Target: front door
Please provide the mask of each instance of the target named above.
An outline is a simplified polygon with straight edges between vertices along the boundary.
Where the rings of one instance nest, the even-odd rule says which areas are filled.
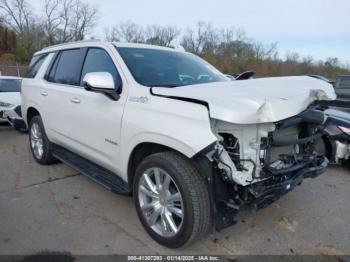
[[[85,90],[83,86],[83,81],[85,74],[92,72],[109,72],[113,77],[117,86],[121,83],[121,79],[116,67],[110,55],[106,50],[99,48],[82,49],[82,61],[79,70],[79,75],[78,80],[74,79],[75,82],[70,85],[60,83],[60,84],[55,83],[47,95],[53,98],[47,100],[53,105],[50,116],[53,116],[50,126],[53,130],[59,143],[66,148],[114,172],[118,172],[119,148],[121,123],[124,106],[126,100],[125,96],[121,95],[121,99],[115,101],[103,94]],[[56,72],[59,72],[61,61],[65,56],[64,50],[59,59]]]

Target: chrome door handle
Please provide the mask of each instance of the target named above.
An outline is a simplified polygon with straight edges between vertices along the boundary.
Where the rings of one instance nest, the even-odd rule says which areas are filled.
[[[48,92],[44,91],[42,91],[41,94],[43,96],[48,96]]]
[[[71,102],[77,104],[81,102],[81,100],[77,98],[71,98]]]

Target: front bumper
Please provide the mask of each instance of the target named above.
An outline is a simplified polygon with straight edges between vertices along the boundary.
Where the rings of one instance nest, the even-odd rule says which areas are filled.
[[[216,230],[220,230],[236,223],[235,218],[239,211],[245,210],[254,211],[264,208],[276,201],[281,197],[291,191],[297,186],[300,185],[305,178],[314,178],[323,173],[327,167],[329,163],[328,159],[323,156],[311,156],[308,158],[304,158],[304,163],[298,162],[288,168],[282,169],[278,172],[264,171],[265,179],[246,186],[235,185],[225,182],[217,172],[218,168],[213,168],[211,177],[209,180],[210,190],[214,208],[214,218]],[[204,175],[211,168],[205,167],[200,168]]]
[[[303,179],[316,177],[324,172],[329,163],[327,157],[314,145],[327,134],[328,127],[335,126],[350,127],[350,115],[334,110],[327,110],[314,105],[304,112],[291,118],[274,123],[275,128],[258,138],[255,143],[244,143],[248,141],[254,141],[256,133],[254,131],[251,140],[247,139],[248,135],[243,137],[235,128],[225,127],[217,130],[229,130],[219,134],[221,138],[219,145],[215,145],[206,155],[212,166],[212,171],[208,178],[214,209],[214,214],[216,229],[219,230],[235,223],[235,217],[240,210],[256,210],[266,207],[302,183]],[[254,149],[246,153],[243,149],[251,148]],[[201,170],[205,174],[205,167]],[[265,130],[270,130],[267,125]],[[243,165],[247,163],[251,165]]]
[[[270,179],[250,185],[246,188],[253,197],[250,202],[246,204],[250,209],[257,210],[263,208],[269,205],[279,199],[279,198],[295,188],[296,186],[301,184],[304,178],[314,178],[323,173],[327,167],[329,163],[328,159],[323,156],[313,156],[304,160],[304,163],[299,163],[287,169],[283,169],[278,172],[274,172],[266,175],[271,175]],[[294,168],[297,166],[299,168]]]
[[[23,119],[19,118],[16,118],[12,119],[8,117],[8,122],[17,130],[23,132],[27,132],[28,130],[26,125]]]
[[[9,109],[10,110],[0,111],[0,120],[2,116],[2,119],[5,121],[11,124],[15,129],[19,131],[25,132],[27,131],[27,127],[22,117],[21,110],[20,106],[17,106],[17,107]]]

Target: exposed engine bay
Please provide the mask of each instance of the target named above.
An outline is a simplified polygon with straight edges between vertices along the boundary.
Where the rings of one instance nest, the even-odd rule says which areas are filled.
[[[238,125],[218,120],[212,120],[212,129],[218,138],[218,141],[206,155],[213,165],[215,178],[213,184],[217,208],[217,212],[221,214],[216,222],[217,230],[234,223],[233,218],[238,211],[244,209],[251,209],[256,210],[267,206],[302,183],[304,178],[315,177],[322,173],[328,165],[329,161],[323,152],[317,152],[316,144],[322,138],[326,127],[338,121],[349,125],[348,119],[341,119],[335,114],[329,114],[322,108],[313,106],[296,116],[274,123],[265,123],[245,125]]]
[[[322,135],[322,127],[318,126],[316,121],[319,121],[319,125],[323,125],[324,119],[308,122],[304,122],[296,124],[292,120],[275,124],[241,125],[236,125],[220,121],[213,124],[220,142],[215,145],[215,150],[209,153],[208,157],[218,163],[218,167],[222,172],[223,179],[228,182],[233,182],[243,186],[250,185],[265,179],[269,177],[269,174],[274,174],[281,170],[287,169],[298,163],[308,155],[318,155],[314,144]]]

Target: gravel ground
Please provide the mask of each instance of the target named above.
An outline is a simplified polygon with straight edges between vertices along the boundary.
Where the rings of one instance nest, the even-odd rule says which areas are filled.
[[[61,163],[50,166],[41,166],[35,163],[30,153],[27,134],[22,134],[5,125],[0,126],[0,254],[34,254],[41,251],[60,252],[65,251],[74,254],[157,254],[220,254],[224,255],[251,254],[326,254],[337,255],[350,254],[350,173],[348,169],[338,166],[329,168],[325,174],[315,179],[305,180],[302,185],[269,207],[256,213],[244,212],[239,215],[237,224],[218,233],[213,233],[188,247],[177,250],[170,250],[155,243],[144,231],[137,217],[131,198],[125,197],[111,193],[82,175]]]

